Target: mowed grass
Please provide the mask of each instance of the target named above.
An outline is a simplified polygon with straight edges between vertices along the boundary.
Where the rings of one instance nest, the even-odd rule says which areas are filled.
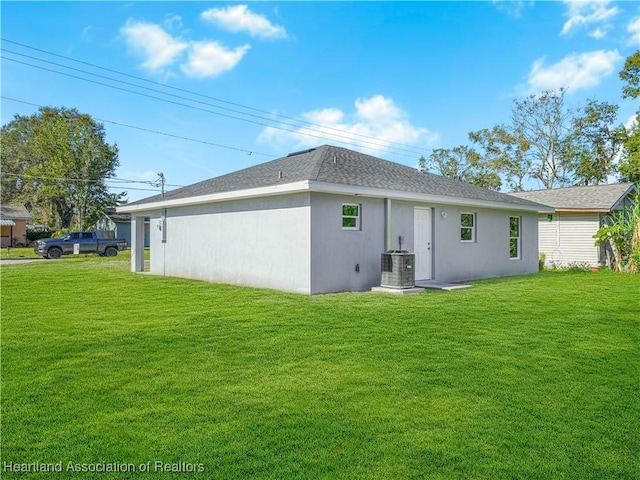
[[[246,478],[401,479],[638,479],[640,470],[640,276],[599,273],[553,273],[478,282],[471,289],[449,293],[430,292],[404,297],[370,293],[325,295],[315,297],[129,273],[127,256],[109,259],[91,257],[2,267],[2,463],[63,463],[64,473],[14,473],[4,470],[3,478],[164,478],[242,479]],[[79,473],[66,470],[69,464],[133,464],[136,471],[113,473]],[[178,465],[182,473],[157,471],[154,462]],[[185,464],[201,464],[204,472],[185,472]],[[142,472],[138,465],[151,462],[151,472]]]
[[[26,247],[12,248],[8,248],[4,247],[0,249],[0,259],[36,259],[41,257],[35,253],[33,248]]]

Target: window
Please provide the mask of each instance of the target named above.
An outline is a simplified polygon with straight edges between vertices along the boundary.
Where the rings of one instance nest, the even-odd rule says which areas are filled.
[[[360,230],[360,205],[356,204],[342,204],[342,230]]]
[[[509,245],[510,251],[510,259],[520,259],[520,217],[510,217],[510,227],[509,225],[510,233],[509,232],[510,240]]]
[[[475,216],[477,216],[473,213],[469,213],[461,212],[461,230],[460,237],[461,241],[466,242],[475,242]]]

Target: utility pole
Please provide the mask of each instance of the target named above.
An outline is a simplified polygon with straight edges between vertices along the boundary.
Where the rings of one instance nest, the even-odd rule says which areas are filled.
[[[159,174],[158,172],[161,189],[161,197],[164,198],[165,192],[165,177],[163,173],[161,171]]]

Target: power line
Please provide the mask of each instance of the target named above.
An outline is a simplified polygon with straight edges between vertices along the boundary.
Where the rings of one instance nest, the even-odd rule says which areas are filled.
[[[379,138],[363,134],[345,131],[345,130],[329,126],[319,124],[305,120],[263,110],[211,96],[164,84],[116,70],[104,67],[99,65],[58,54],[0,37],[2,41],[67,60],[82,64],[120,75],[163,87],[169,89],[208,99],[276,117],[282,118],[300,123],[343,133],[348,133],[350,137],[357,137],[380,141]],[[417,150],[414,154],[419,154],[424,151],[419,147],[399,142],[384,140],[387,144],[397,145]],[[235,112],[245,115],[251,115],[244,112]],[[72,67],[61,65],[66,68],[73,69]],[[51,63],[41,59],[37,59],[44,62]],[[87,72],[92,75],[100,76],[99,75]],[[217,108],[224,108],[219,106],[214,106]],[[279,123],[287,124],[284,121]],[[145,87],[138,86],[140,89]]]
[[[45,177],[1,172],[0,177],[7,176],[32,179],[39,180],[58,181],[84,183],[99,183],[108,189],[118,189],[142,191],[160,192],[162,190],[159,189],[131,187],[123,185],[121,179],[111,178],[104,179],[104,181],[100,180],[54,177]],[[138,181],[130,181],[129,183],[147,183],[152,185],[156,184],[154,182]],[[113,180],[117,180],[121,182],[117,185],[113,185]]]
[[[9,172],[0,172],[0,176],[7,176],[23,178],[57,181],[92,183],[116,183],[125,184],[129,183],[157,185],[157,181],[128,180],[115,177],[108,177],[104,179],[90,179],[84,178],[62,177],[48,177],[33,175],[11,173]],[[183,187],[183,185],[164,184],[166,186]]]
[[[249,155],[253,154],[275,158],[277,157],[276,155],[258,152],[240,148],[192,138],[155,130],[114,121],[100,118],[98,117],[92,117],[99,121],[124,127],[134,129],[151,133],[179,139],[208,145],[247,153]],[[45,108],[41,105],[4,96],[0,96],[0,98],[40,108]]]
[[[85,78],[75,75],[59,71],[10,58],[4,57],[4,59],[10,61],[46,71],[92,83],[114,89],[157,100],[167,103],[205,112],[220,116],[280,130],[329,141],[341,143],[346,145],[353,146],[353,143],[317,135],[297,131],[248,119],[245,119],[195,106],[174,101],[124,88]],[[379,148],[368,146],[368,149],[384,152],[388,152],[389,148]],[[412,158],[418,153],[411,155],[396,152],[394,154]],[[364,141],[360,143],[372,143]]]
[[[55,62],[50,61],[2,48],[2,51],[16,55],[70,70],[84,74],[138,88],[163,95],[204,105],[234,113],[248,116],[271,122],[275,120],[258,115],[252,114],[186,97],[182,95],[178,95],[165,92],[161,90],[146,87],[133,83],[98,74],[92,72],[71,67]],[[357,133],[353,134],[345,135],[318,130],[282,121],[278,121],[279,124],[324,134],[328,134],[337,137],[352,140],[354,136],[363,136]],[[361,143],[370,144],[378,146],[385,147],[385,150],[389,150],[380,139],[373,139],[377,141],[360,140]],[[394,150],[408,152],[417,155],[421,152],[396,147],[392,147]],[[331,130],[345,132],[334,128],[330,128]],[[231,117],[240,120],[246,120],[238,117]],[[27,65],[39,68],[34,65],[23,63]],[[304,132],[296,131],[296,133],[305,134]],[[14,59],[8,58],[8,60],[17,61]],[[368,139],[373,137],[364,136]],[[58,74],[63,72],[54,72]],[[219,114],[213,111],[212,113]]]
[[[133,187],[125,187],[125,190],[130,191],[128,190],[145,191],[160,192],[160,189],[141,188]],[[121,187],[105,185],[109,189],[120,189]]]

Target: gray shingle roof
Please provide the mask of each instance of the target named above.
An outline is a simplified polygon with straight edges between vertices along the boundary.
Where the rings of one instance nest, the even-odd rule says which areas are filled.
[[[531,207],[537,204],[528,200],[493,191],[433,174],[420,172],[415,168],[392,162],[344,148],[327,145],[290,154],[284,157],[164,193],[164,199],[158,195],[134,202],[128,205],[139,205],[163,200],[173,200],[190,198],[209,194],[286,184],[303,181],[312,181],[360,187],[369,187],[406,192],[435,195],[490,202],[504,203]]]
[[[117,213],[115,208],[107,208],[104,214],[108,218],[115,223],[131,223],[131,214],[127,213]]]
[[[30,214],[24,205],[20,204],[8,205],[10,204],[0,204],[0,218],[7,219],[32,219]]]
[[[633,184],[629,183],[615,184],[591,186],[582,186],[512,193],[511,195],[553,207],[557,209],[611,211],[614,207],[628,192],[633,190]]]

